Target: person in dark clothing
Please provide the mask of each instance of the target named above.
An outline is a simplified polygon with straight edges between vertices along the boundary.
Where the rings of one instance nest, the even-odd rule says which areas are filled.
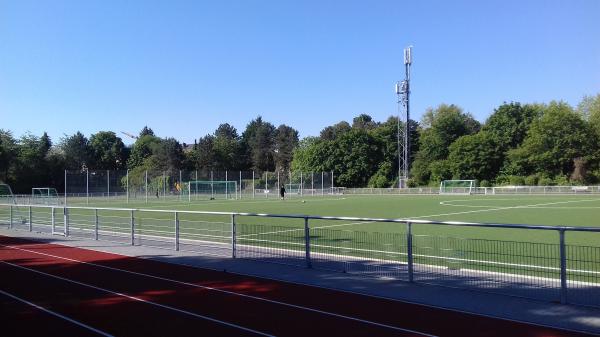
[[[283,200],[285,200],[285,193],[286,191],[284,186],[281,186],[280,191],[280,198]]]

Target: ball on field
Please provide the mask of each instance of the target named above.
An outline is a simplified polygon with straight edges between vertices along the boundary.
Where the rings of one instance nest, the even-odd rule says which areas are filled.
[[[302,200],[302,203],[305,203],[305,200]]]

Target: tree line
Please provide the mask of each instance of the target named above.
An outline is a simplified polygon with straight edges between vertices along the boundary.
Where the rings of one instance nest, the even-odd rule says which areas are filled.
[[[220,125],[214,133],[201,137],[192,144],[185,144],[172,137],[164,138],[158,137],[150,127],[143,127],[132,146],[126,146],[120,137],[113,131],[101,131],[92,135],[88,138],[80,132],[70,135],[66,135],[54,144],[46,132],[40,137],[30,134],[15,138],[9,130],[0,129],[0,182],[9,183],[16,193],[28,193],[32,187],[51,186],[61,191],[64,184],[64,170],[74,171],[97,170],[122,170],[129,169],[132,180],[146,171],[174,173],[180,170],[222,170],[289,171],[293,152],[299,142],[298,130],[283,124],[276,127],[259,116],[248,123],[243,133],[239,134],[236,128],[226,123]]]
[[[79,132],[63,138],[55,145],[45,132],[41,137],[27,134],[17,139],[7,130],[0,130],[0,180],[9,183],[18,192],[28,192],[32,186],[61,186],[65,170],[82,170],[89,169],[118,170],[129,169],[131,174],[138,175],[146,171],[171,172],[179,170],[245,170],[286,172],[290,170],[309,172],[335,171],[335,185],[350,187],[397,187],[398,166],[397,137],[398,118],[393,116],[382,122],[375,121],[367,114],[361,114],[349,122],[343,121],[324,128],[318,136],[299,140],[298,131],[287,125],[276,126],[258,117],[249,122],[241,134],[230,124],[221,124],[213,133],[199,138],[189,145],[172,138],[159,138],[148,126],[143,129],[132,146],[125,146],[121,138],[111,131],[101,131],[87,138]],[[410,152],[410,186],[434,186],[444,179],[477,179],[480,186],[501,185],[536,185],[593,184],[600,183],[600,94],[586,97],[575,107],[556,101],[545,104],[502,103],[482,124],[457,105],[442,104],[426,110],[420,122],[409,120]]]

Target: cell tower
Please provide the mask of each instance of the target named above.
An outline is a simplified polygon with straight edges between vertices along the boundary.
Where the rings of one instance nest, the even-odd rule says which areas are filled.
[[[406,188],[409,174],[410,147],[409,128],[410,113],[409,106],[410,84],[410,67],[412,63],[412,45],[404,49],[404,56],[405,76],[404,80],[396,83],[396,89],[398,108],[398,134],[397,138],[398,146],[398,165],[399,163],[398,171],[399,181],[398,188]]]

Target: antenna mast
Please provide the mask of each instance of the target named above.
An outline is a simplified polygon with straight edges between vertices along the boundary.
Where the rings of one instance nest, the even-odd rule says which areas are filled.
[[[409,174],[410,146],[409,128],[410,114],[409,106],[410,84],[410,67],[412,63],[412,45],[404,49],[405,80],[396,83],[396,89],[398,108],[398,134],[397,138],[398,148],[398,175],[399,179],[398,184],[398,188],[406,188]]]

